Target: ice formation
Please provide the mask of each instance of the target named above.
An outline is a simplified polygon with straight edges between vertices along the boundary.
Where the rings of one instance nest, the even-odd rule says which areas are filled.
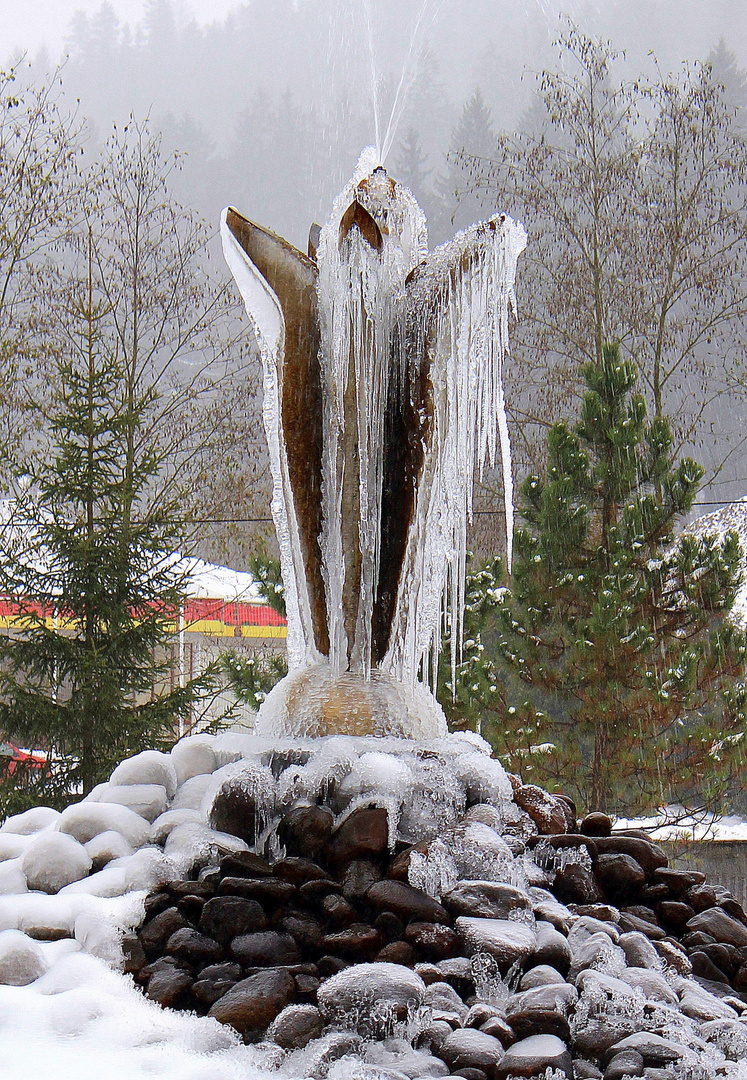
[[[309,258],[229,209],[223,213],[222,232],[225,255],[252,320],[264,366],[264,414],[273,478],[272,509],[279,543],[288,614],[288,653],[291,672],[327,666],[334,677],[348,673],[368,681],[375,670],[411,688],[428,683],[435,671],[446,609],[450,612],[453,663],[459,649],[464,593],[467,525],[470,520],[474,471],[502,458],[509,565],[513,527],[511,463],[503,384],[510,312],[515,310],[514,283],[517,260],[527,241],[523,227],[504,215],[476,224],[429,255],[425,217],[409,189],[390,178],[371,147],[362,154],[352,178],[340,194]],[[444,733],[442,717],[428,733]]]

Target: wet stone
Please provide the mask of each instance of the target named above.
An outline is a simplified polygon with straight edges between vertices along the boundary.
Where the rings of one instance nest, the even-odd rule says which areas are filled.
[[[688,904],[681,901],[663,901],[658,906],[657,910],[660,921],[664,927],[672,930],[676,933],[680,933],[684,930],[687,923],[696,914],[693,908]]]
[[[554,1035],[567,1043],[570,1039],[570,1026],[567,1019],[560,1013],[554,1010],[544,1009],[526,1009],[509,1015],[506,1020],[514,1032],[517,1039],[522,1040],[533,1035],[546,1034]]]
[[[628,913],[621,913],[619,925],[622,932],[638,931],[653,941],[657,940],[661,940],[666,937],[665,931],[647,920]]]
[[[240,980],[240,976],[234,979],[204,979],[201,973],[199,978],[193,984],[191,990],[192,996],[203,1005],[209,1007],[226,994]]]
[[[285,858],[274,863],[272,869],[274,876],[282,881],[290,883],[298,887],[314,880],[323,880],[329,877],[328,873],[314,861],[305,857],[295,856]]]
[[[348,956],[356,959],[371,959],[381,946],[381,937],[376,929],[367,924],[355,923],[344,930],[324,936],[321,946],[336,955]]]
[[[323,935],[323,929],[320,923],[309,914],[295,912],[285,916],[278,925],[278,929],[292,936],[302,948],[310,949],[317,948],[321,942]]]
[[[322,899],[321,908],[323,913],[331,925],[338,927],[343,927],[352,923],[356,919],[356,914],[355,910],[350,903],[341,896],[337,894],[328,894]]]
[[[166,952],[171,955],[183,960],[197,969],[219,961],[223,955],[223,949],[218,942],[189,927],[185,927],[178,930],[170,936],[166,944]]]
[[[499,1040],[505,1049],[511,1046],[517,1039],[516,1033],[509,1023],[501,1016],[498,1015],[490,1017],[478,1026],[480,1030]]]
[[[584,817],[579,827],[582,834],[591,837],[603,837],[610,836],[612,829],[612,822],[608,815],[601,812],[592,812]]]
[[[331,834],[335,817],[329,808],[314,805],[296,807],[283,817],[278,828],[278,835],[281,843],[286,849],[288,855],[300,855],[314,859],[321,853]]]
[[[376,954],[375,959],[378,962],[386,962],[398,964],[411,967],[415,964],[416,956],[414,948],[405,941],[393,941],[386,945]]]
[[[405,926],[401,919],[392,912],[385,911],[380,913],[374,921],[374,925],[382,935],[383,939],[388,943],[401,939],[405,931]]]
[[[729,978],[714,962],[704,951],[698,950],[694,950],[690,955],[693,975],[714,982],[718,982],[729,983]]]
[[[541,964],[531,968],[523,974],[519,986],[520,991],[528,990],[541,986],[557,984],[563,984],[565,980],[558,970],[551,966],[546,964]]]
[[[350,962],[339,957],[328,955],[323,955],[317,962],[317,966],[320,976],[325,979],[337,974],[351,966]]]
[[[201,933],[213,938],[223,945],[227,945],[232,939],[244,934],[264,930],[268,924],[267,916],[262,908],[256,901],[239,897],[227,896],[225,897],[216,897],[208,901],[203,908],[198,927]]]
[[[666,867],[662,867],[655,870],[653,876],[653,882],[666,884],[673,896],[678,897],[689,889],[705,882],[705,875],[698,871],[688,871]]]
[[[330,878],[325,878],[308,881],[299,888],[299,900],[304,903],[314,906],[322,903],[325,897],[331,894],[340,893],[341,889],[341,885]]]
[[[640,864],[632,857],[626,854],[614,853],[600,855],[596,865],[596,875],[606,891],[616,897],[620,894],[631,894],[644,883],[645,873]]]
[[[349,901],[360,900],[371,886],[382,878],[382,874],[376,864],[369,860],[360,859],[352,861],[346,868],[342,880],[342,894]]]
[[[125,974],[136,974],[146,965],[146,956],[143,947],[137,934],[133,932],[122,935],[121,945],[124,958],[124,967],[123,969]]]
[[[683,898],[686,902],[690,904],[697,913],[704,911],[715,906],[719,900],[715,890],[711,885],[703,883],[693,886],[686,891]]]
[[[378,807],[361,807],[353,812],[332,834],[325,848],[327,859],[331,865],[339,865],[359,858],[378,857],[385,853],[388,843],[388,815],[385,809]]]
[[[720,908],[712,907],[697,915],[686,924],[689,931],[701,931],[711,935],[716,941],[736,946],[747,946],[747,928]]]
[[[634,860],[643,870],[646,877],[652,877],[656,870],[667,866],[667,857],[663,850],[655,844],[649,841],[638,837],[619,835],[614,835],[607,837],[598,837],[596,842],[600,857],[607,854],[625,855]]]
[[[272,930],[267,930],[234,937],[230,945],[231,953],[237,961],[246,967],[278,967],[300,963],[302,958],[298,945],[292,936]]]
[[[553,890],[558,899],[566,903],[573,903],[585,905],[593,905],[601,899],[601,893],[598,885],[592,873],[579,863],[569,863],[556,871],[553,886]]]
[[[219,895],[228,895],[239,896],[254,900],[266,907],[272,909],[276,906],[284,906],[295,896],[296,887],[289,882],[273,878],[226,877],[220,882]]]
[[[268,861],[252,852],[242,851],[223,857],[220,864],[220,877],[227,876],[272,877],[272,869]]]
[[[148,982],[147,997],[163,1007],[175,1007],[185,1000],[187,994],[192,984],[192,977],[183,968],[165,967],[153,973]]]
[[[457,934],[451,928],[441,924],[426,922],[411,922],[404,932],[405,940],[428,959],[438,961],[455,956],[459,949],[460,942]]]
[[[263,1033],[276,1017],[290,1002],[295,992],[294,977],[283,969],[268,969],[239,982],[211,1007],[209,1015],[222,1023],[231,1025],[243,1036],[251,1036],[256,1033]]]
[[[296,989],[296,996],[299,1001],[303,1003],[315,1003],[320,982],[319,978],[315,976],[300,974],[295,974],[294,978]]]
[[[404,920],[414,919],[418,921],[448,924],[452,921],[444,906],[422,891],[402,882],[390,879],[377,882],[369,888],[366,894],[366,900],[376,908],[391,911]]]
[[[138,936],[147,958],[152,958],[162,952],[165,942],[178,930],[188,926],[187,921],[177,907],[173,906],[162,911],[147,923],[140,931]]]
[[[514,802],[531,817],[541,834],[551,834],[566,833],[568,829],[568,817],[566,811],[559,800],[535,785],[520,785],[514,792]]]

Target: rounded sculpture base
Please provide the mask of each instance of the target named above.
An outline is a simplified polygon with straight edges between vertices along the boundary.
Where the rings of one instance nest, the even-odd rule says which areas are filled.
[[[275,686],[259,710],[255,724],[255,733],[262,736],[316,738],[335,734],[424,739],[445,737],[449,731],[443,711],[429,690],[419,683],[412,689],[375,669],[367,681],[364,676],[350,673],[336,673],[324,662],[288,675]]]

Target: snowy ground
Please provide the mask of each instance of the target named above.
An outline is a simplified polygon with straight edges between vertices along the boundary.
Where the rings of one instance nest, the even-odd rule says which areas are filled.
[[[264,1059],[270,1065],[273,1053],[243,1045],[230,1029],[212,1020],[165,1010],[144,998],[130,979],[113,970],[103,961],[79,951],[58,960],[51,971],[31,986],[0,986],[0,1072],[5,1080],[38,1080],[41,1076],[57,1080],[135,1080],[155,1077],[162,1080],[263,1080],[269,1074],[261,1066]],[[49,949],[74,942],[50,943]]]

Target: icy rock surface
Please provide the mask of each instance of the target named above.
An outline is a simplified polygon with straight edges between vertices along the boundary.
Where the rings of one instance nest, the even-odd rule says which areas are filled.
[[[22,835],[29,835],[51,826],[56,822],[60,815],[59,811],[48,807],[38,806],[16,815],[7,818],[0,827],[0,833],[8,833]]]
[[[87,876],[92,866],[92,860],[85,847],[70,836],[56,832],[46,832],[34,838],[21,859],[21,867],[30,890],[55,893],[69,884]]]
[[[671,1053],[675,1080],[745,1080],[743,1003],[733,988],[688,978],[686,950],[642,918],[643,907],[619,912],[614,902],[579,909],[559,902],[549,888],[531,884],[544,856],[532,832],[533,822],[512,803],[508,779],[479,738],[460,736],[422,741],[341,737],[275,740],[229,733],[200,739],[200,759],[208,771],[185,776],[154,826],[121,805],[89,802],[20,823],[24,832],[0,831],[8,846],[0,866],[0,1042],[5,1077],[36,1080],[41,1061],[52,1076],[83,1075],[91,1063],[114,1076],[259,1080],[278,1074],[290,1080],[395,1080],[447,1076],[468,1053],[495,1051],[495,1075],[569,1077],[570,1058],[594,1060],[602,1074],[613,1051],[633,1048],[652,1069]],[[203,1010],[255,976],[235,958],[276,940],[290,947],[289,934],[297,934],[298,977],[287,974],[288,1001],[278,1002],[277,1022],[254,1047],[242,1046],[230,1027],[150,1002],[120,971],[133,972],[145,990],[150,962],[184,987],[199,986],[214,997],[188,999],[185,1008]],[[328,818],[315,863],[283,850],[281,818],[313,806]],[[24,868],[36,858],[48,875],[60,870],[60,844],[92,861],[91,869],[53,894],[28,890]],[[369,853],[351,855],[353,870],[334,861],[336,831],[358,811],[377,817],[377,834],[357,836]],[[210,827],[207,819],[224,784],[248,814],[246,840]],[[710,926],[733,936],[739,905],[715,888]],[[178,949],[199,946],[226,958],[194,973],[175,966]],[[239,948],[202,914],[208,903],[225,911],[246,943]],[[204,780],[199,809],[174,809],[181,792]],[[320,957],[355,939],[358,945],[324,970]],[[720,945],[712,956],[738,958],[734,946]],[[379,936],[366,958],[356,952]],[[350,888],[360,877],[366,892]]]
[[[0,932],[0,984],[16,986],[24,986],[34,981],[46,972],[48,966],[45,960],[40,946],[25,934],[15,929],[7,929]]]
[[[114,770],[109,781],[114,785],[158,785],[164,787],[166,794],[169,799],[173,798],[177,785],[177,775],[175,767],[170,755],[154,750],[147,750],[121,762]]]

